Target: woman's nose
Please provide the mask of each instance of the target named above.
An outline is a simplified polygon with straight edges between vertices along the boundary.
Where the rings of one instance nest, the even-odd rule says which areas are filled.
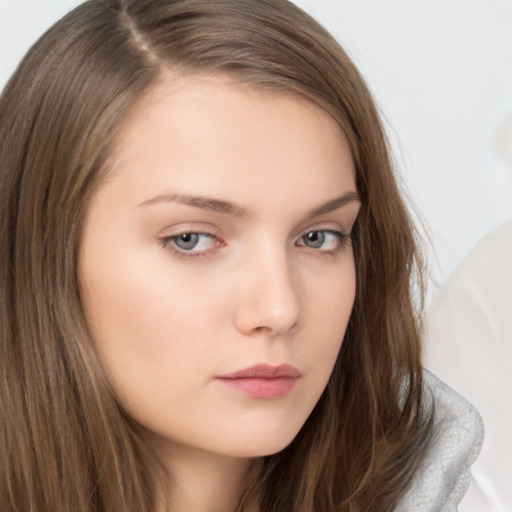
[[[299,284],[296,274],[283,253],[279,258],[268,254],[266,255],[255,255],[244,265],[239,286],[241,293],[238,298],[235,315],[235,324],[238,330],[247,335],[266,334],[273,337],[292,333],[298,327],[301,311],[301,306],[299,298]]]

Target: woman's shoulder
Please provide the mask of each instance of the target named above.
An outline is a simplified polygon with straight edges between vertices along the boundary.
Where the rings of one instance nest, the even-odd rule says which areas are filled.
[[[473,405],[431,373],[424,369],[424,407],[434,411],[434,431],[429,449],[409,489],[396,507],[395,512],[455,512],[458,504],[466,492],[471,479],[470,468],[480,452],[484,433],[483,422],[480,415]]]

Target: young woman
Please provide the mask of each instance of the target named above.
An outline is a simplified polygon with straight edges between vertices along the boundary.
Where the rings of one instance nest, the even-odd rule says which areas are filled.
[[[396,184],[377,110],[359,74],[340,46],[307,15],[285,0],[89,0],[63,18],[36,43],[6,87],[0,101],[1,409],[0,510],[9,511],[319,511],[411,510],[411,499],[425,511],[421,474],[435,457],[448,425],[475,415],[445,390],[436,412],[421,371],[418,308],[422,291],[422,269],[413,228]],[[464,491],[467,462],[474,458],[479,436],[470,431],[455,453],[456,470],[440,471],[449,492],[434,492],[431,506],[454,504]],[[461,411],[454,422],[441,417],[452,399]]]

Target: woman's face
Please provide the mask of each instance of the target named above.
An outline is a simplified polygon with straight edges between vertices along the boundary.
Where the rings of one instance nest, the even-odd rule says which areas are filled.
[[[347,142],[332,119],[315,105],[293,97],[255,90],[218,77],[196,77],[162,82],[140,103],[120,133],[113,156],[114,167],[93,198],[86,217],[79,262],[79,279],[87,318],[111,382],[124,409],[172,451],[173,446],[239,457],[254,457],[274,453],[288,445],[301,428],[325,388],[338,354],[354,300],[355,276],[353,253],[348,236],[358,213],[354,166]]]

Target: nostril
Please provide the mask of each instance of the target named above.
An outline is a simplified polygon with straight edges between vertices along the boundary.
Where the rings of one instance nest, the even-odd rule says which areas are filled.
[[[235,321],[238,330],[252,336],[257,335],[277,336],[284,334],[289,335],[295,332],[298,326],[299,312],[297,301],[291,299],[285,308],[275,308],[269,307],[269,303],[264,301],[259,302],[248,300],[247,302],[238,304]]]

